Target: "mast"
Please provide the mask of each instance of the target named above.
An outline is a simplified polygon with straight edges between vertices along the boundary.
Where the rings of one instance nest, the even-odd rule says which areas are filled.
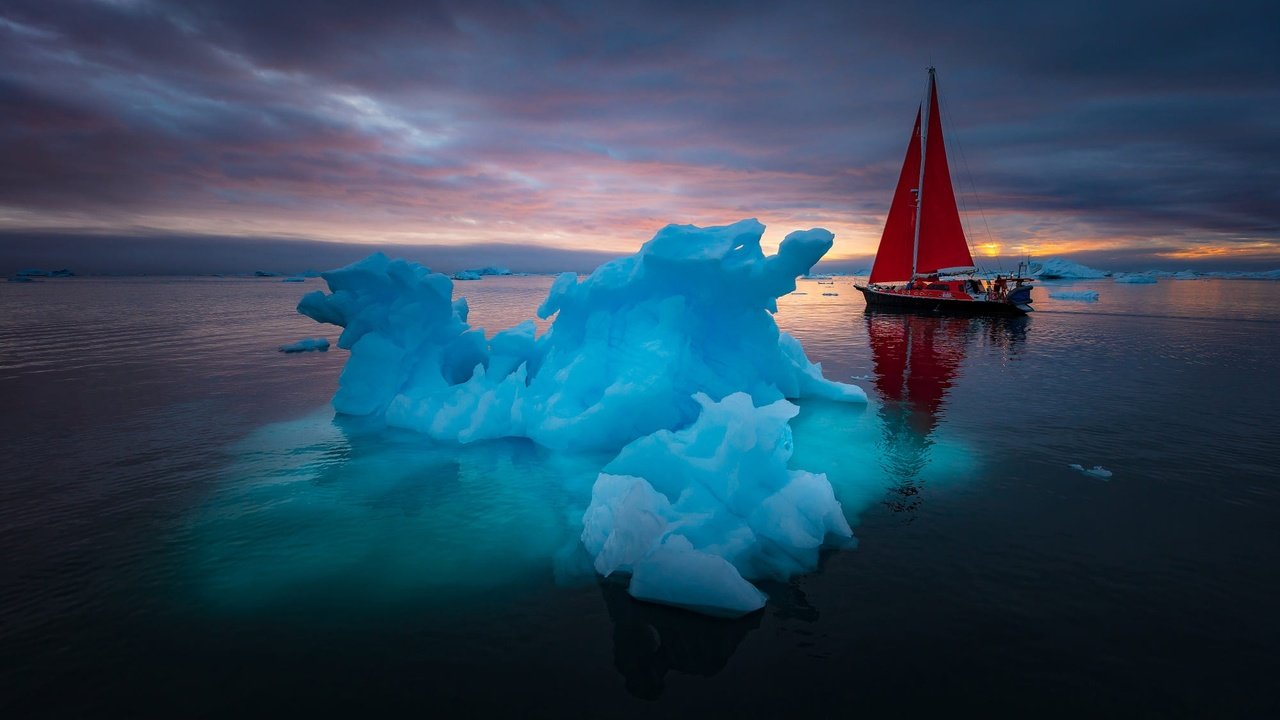
[[[928,127],[930,122],[931,104],[935,79],[935,68],[931,65],[928,69],[929,78],[925,96],[924,107],[920,125],[921,133],[920,139],[921,147],[919,177],[916,192],[916,206],[912,260],[911,279],[916,278],[918,260],[920,235],[922,202],[927,154]]]

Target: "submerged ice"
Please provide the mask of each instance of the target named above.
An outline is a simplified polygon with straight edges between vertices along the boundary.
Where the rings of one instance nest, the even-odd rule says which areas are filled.
[[[606,263],[583,280],[569,273],[557,277],[537,315],[555,320],[541,337],[531,320],[490,335],[469,325],[466,299],[452,300],[452,280],[419,265],[377,254],[345,268],[323,274],[331,293],[314,292],[301,299],[299,312],[344,329],[336,344],[351,351],[333,402],[340,414],[370,417],[444,441],[466,442],[523,436],[554,450],[618,453],[597,476],[583,523],[582,541],[601,575],[630,574],[630,592],[637,597],[714,614],[736,615],[759,608],[764,598],[749,579],[782,578],[816,567],[818,549],[825,541],[850,537],[850,530],[825,476],[788,468],[792,442],[789,421],[798,412],[788,397],[866,402],[861,389],[826,379],[792,336],[780,332],[772,316],[777,300],[831,248],[833,235],[820,229],[790,233],[771,257],[759,248],[764,227],[753,219],[722,227],[667,226],[633,255]]]

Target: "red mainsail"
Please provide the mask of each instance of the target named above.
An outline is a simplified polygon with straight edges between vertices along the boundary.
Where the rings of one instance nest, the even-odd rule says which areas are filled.
[[[930,75],[927,135],[925,139],[923,189],[917,194],[916,190],[920,182],[921,142],[921,111],[917,116],[901,174],[893,198],[869,281],[873,283],[904,281],[913,278],[913,255],[915,275],[931,274],[946,268],[972,267],[973,263],[963,231],[950,178],[938,108],[936,82],[931,68]],[[916,249],[917,202],[919,206],[919,245]]]

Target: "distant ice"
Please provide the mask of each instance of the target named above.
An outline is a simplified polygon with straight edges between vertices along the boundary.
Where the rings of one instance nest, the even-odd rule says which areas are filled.
[[[325,338],[307,338],[296,342],[281,346],[279,350],[285,353],[295,353],[313,351],[319,351],[323,352],[328,350],[330,346],[330,342]]]
[[[1148,274],[1133,273],[1119,275],[1114,277],[1113,281],[1117,283],[1138,284],[1154,284],[1158,282],[1156,277]]]
[[[1078,263],[1060,258],[1050,258],[1043,261],[1031,263],[1032,274],[1042,279],[1097,279],[1107,277],[1110,273],[1085,266]]]
[[[462,270],[453,274],[452,276],[454,280],[469,281],[479,280],[486,276],[506,276],[514,274],[510,270],[504,267],[494,266],[487,266],[482,268]]]
[[[282,282],[291,283],[301,283],[306,281],[306,277],[296,276],[282,278]]]
[[[1089,469],[1084,468],[1081,464],[1069,464],[1070,468],[1083,473],[1089,475],[1103,479],[1108,479],[1112,477],[1113,473],[1101,466],[1095,466]]]
[[[1093,302],[1099,300],[1099,294],[1097,291],[1086,290],[1082,291],[1052,291],[1048,294],[1050,298],[1061,300],[1087,302]]]
[[[834,296],[838,296],[838,293],[832,292],[825,292],[821,295],[830,297]]]
[[[19,270],[11,277],[18,278],[63,278],[75,276],[75,273],[68,269],[64,268],[52,270],[52,271],[39,268],[24,268]],[[24,282],[24,280],[13,280],[16,282]]]
[[[759,248],[764,226],[754,219],[722,227],[666,226],[634,255],[606,263],[581,282],[573,272],[557,276],[537,314],[555,321],[540,338],[531,320],[490,336],[468,324],[466,299],[452,300],[452,281],[420,265],[376,254],[345,268],[322,274],[332,293],[314,292],[304,296],[297,309],[316,320],[344,327],[337,346],[351,351],[333,402],[339,413],[371,417],[445,441],[467,442],[506,437],[527,437],[552,450],[619,452],[599,476],[584,523],[583,542],[603,573],[632,573],[632,594],[712,614],[740,614],[763,600],[744,578],[784,577],[813,568],[824,536],[847,537],[849,531],[825,477],[787,468],[795,408],[783,399],[808,397],[865,404],[867,395],[855,386],[826,379],[792,336],[779,331],[772,317],[780,297],[832,247],[833,234],[820,229],[790,233],[771,257]]]

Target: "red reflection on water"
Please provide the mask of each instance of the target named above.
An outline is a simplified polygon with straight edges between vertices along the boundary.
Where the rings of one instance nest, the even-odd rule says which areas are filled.
[[[907,417],[910,426],[918,435],[927,436],[936,426],[943,399],[952,385],[964,359],[971,321],[966,318],[943,318],[900,314],[868,313],[866,319],[875,374],[875,387],[884,402],[898,404]]]
[[[919,505],[920,476],[928,463],[933,434],[944,415],[944,400],[959,378],[969,345],[977,337],[985,335],[991,344],[1011,351],[1026,332],[1026,319],[942,317],[868,311],[865,315],[875,377],[874,384],[882,402],[879,412],[883,425],[882,464],[895,482],[885,503],[894,511],[911,511]]]

